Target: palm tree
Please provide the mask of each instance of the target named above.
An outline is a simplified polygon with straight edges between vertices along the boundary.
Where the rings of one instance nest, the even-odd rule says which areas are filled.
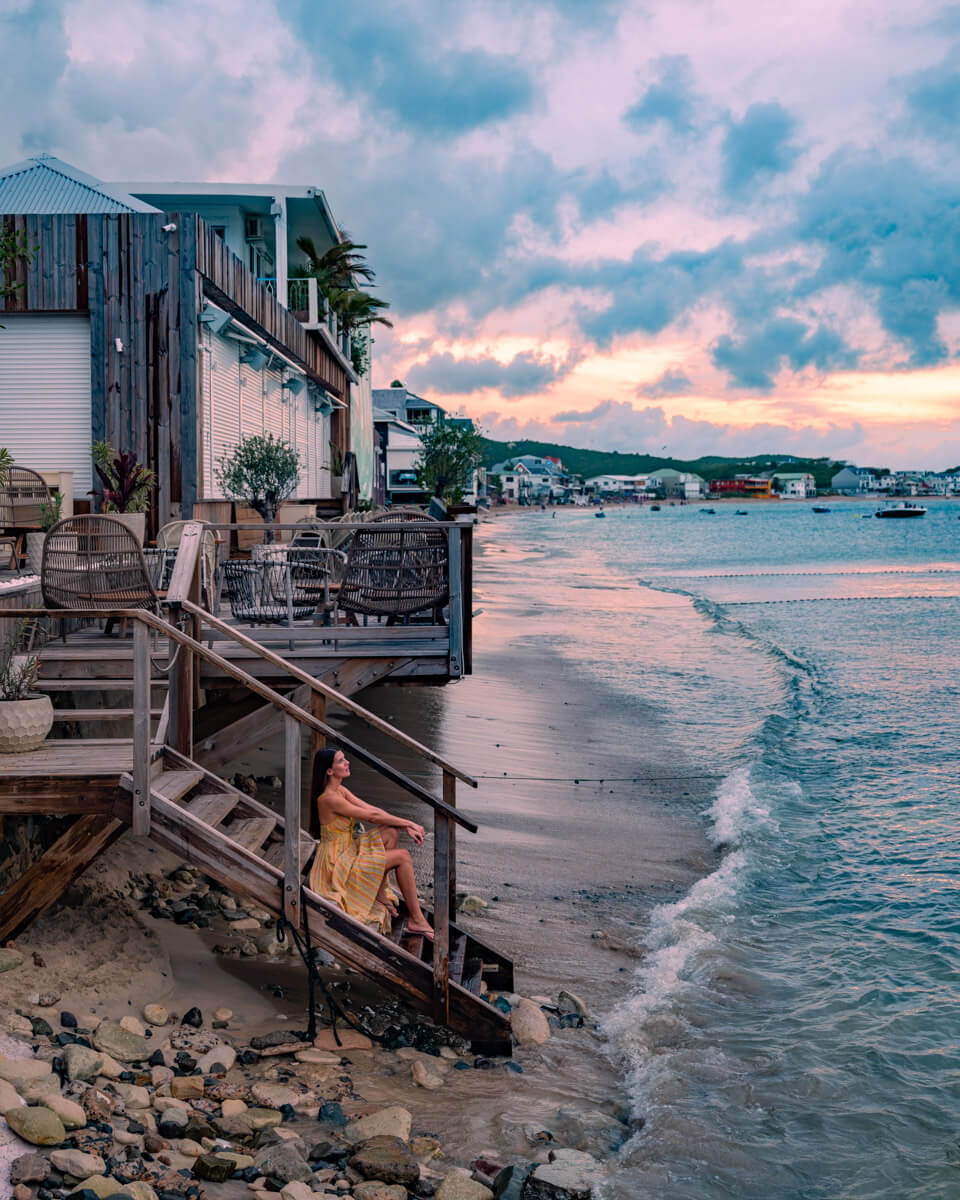
[[[339,316],[345,331],[351,334],[359,329],[366,328],[375,323],[393,328],[392,322],[384,315],[382,311],[390,307],[388,302],[356,289],[344,289],[334,288],[327,292],[328,301]]]
[[[297,246],[306,257],[308,263],[293,268],[290,274],[296,277],[316,277],[323,290],[350,288],[358,277],[372,283],[376,274],[366,263],[362,252],[368,248],[365,244],[355,243],[348,239],[334,245],[320,254],[312,238],[302,236],[297,238]]]

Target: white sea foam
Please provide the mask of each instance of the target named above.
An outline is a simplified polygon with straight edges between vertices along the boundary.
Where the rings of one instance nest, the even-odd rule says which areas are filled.
[[[745,767],[733,771],[720,785],[713,803],[707,814],[712,822],[711,839],[715,846],[734,846],[740,844],[744,835],[760,827],[776,828],[768,807],[759,800],[751,781],[751,769]]]

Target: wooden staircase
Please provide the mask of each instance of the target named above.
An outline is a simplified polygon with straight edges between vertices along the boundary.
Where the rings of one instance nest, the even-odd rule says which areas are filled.
[[[170,748],[162,749],[152,764],[150,838],[233,892],[243,895],[277,917],[283,912],[285,822],[278,814]],[[407,931],[405,914],[398,917],[388,937],[346,915],[335,905],[308,889],[305,894],[311,940],[341,962],[369,976],[421,1012],[434,1016],[432,946],[429,940]],[[481,982],[494,990],[513,991],[513,968],[510,960],[450,922],[449,1007],[446,1024],[469,1039],[477,1054],[510,1054],[510,1027],[504,1014],[481,997]],[[132,824],[133,778],[125,774],[115,816]],[[302,828],[299,832],[303,875],[308,871],[315,843]]]

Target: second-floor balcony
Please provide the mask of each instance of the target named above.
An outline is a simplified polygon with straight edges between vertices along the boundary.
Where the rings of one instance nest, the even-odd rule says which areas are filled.
[[[351,358],[351,337],[343,327],[337,314],[330,306],[320,290],[316,278],[288,278],[286,298],[278,297],[306,328],[320,333],[332,343],[349,362]],[[277,277],[258,277],[258,281],[273,294],[277,295]]]

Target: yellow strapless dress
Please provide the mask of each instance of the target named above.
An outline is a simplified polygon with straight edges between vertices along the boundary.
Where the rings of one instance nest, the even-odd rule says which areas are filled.
[[[384,906],[376,898],[384,877],[386,853],[378,828],[368,829],[355,835],[356,823],[350,818],[338,816],[331,822],[321,826],[321,834],[309,875],[310,889],[336,904],[350,916],[367,924],[375,925],[381,933],[388,933],[391,927],[391,918]]]

